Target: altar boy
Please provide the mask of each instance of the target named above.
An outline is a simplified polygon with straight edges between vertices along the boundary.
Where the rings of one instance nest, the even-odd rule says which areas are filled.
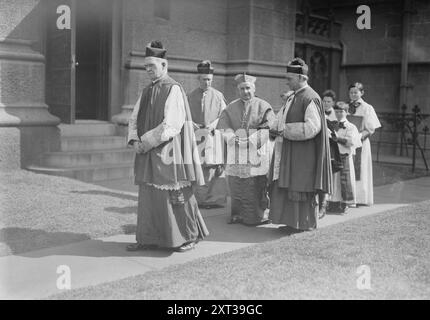
[[[353,157],[355,153],[355,149],[362,146],[360,136],[356,126],[347,120],[348,109],[349,105],[341,101],[340,101],[335,104],[334,109],[338,123],[332,135],[332,139],[338,143],[339,151],[342,163],[342,168],[340,171],[333,174],[334,191],[328,206],[328,211],[344,214],[347,213],[348,207],[352,207],[356,206],[355,176]]]

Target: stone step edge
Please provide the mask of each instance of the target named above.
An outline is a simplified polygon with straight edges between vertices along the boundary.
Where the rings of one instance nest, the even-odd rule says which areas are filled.
[[[120,140],[118,139],[124,140],[125,143],[127,141],[126,137],[118,135],[104,135],[100,136],[96,135],[97,136],[90,135],[88,136],[62,136],[61,138],[62,142],[64,140],[86,140],[99,139],[106,138],[115,139]]]
[[[43,153],[42,157],[49,156],[58,156],[77,155],[93,154],[114,153],[118,153],[122,152],[127,153],[135,153],[135,150],[130,148],[113,148],[109,149],[104,149],[84,150],[60,151],[56,151]]]
[[[108,163],[101,166],[100,165],[96,165],[72,167],[48,167],[37,165],[30,165],[26,167],[27,170],[34,171],[60,172],[67,172],[78,171],[89,170],[100,169],[123,168],[130,168],[134,166],[134,162],[125,162],[120,164],[116,163]]]

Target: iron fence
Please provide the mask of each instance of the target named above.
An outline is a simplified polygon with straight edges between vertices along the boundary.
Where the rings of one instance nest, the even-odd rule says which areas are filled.
[[[393,112],[381,112],[377,114],[380,120],[382,127],[377,130],[376,135],[377,138],[374,144],[376,143],[376,161],[379,162],[380,158],[381,149],[389,147],[394,153],[411,160],[412,171],[415,171],[417,163],[417,156],[421,157],[427,171],[429,170],[427,159],[427,154],[430,150],[427,146],[429,131],[429,126],[430,114],[423,114],[417,104],[409,112],[404,104],[401,109],[402,111],[397,113]]]

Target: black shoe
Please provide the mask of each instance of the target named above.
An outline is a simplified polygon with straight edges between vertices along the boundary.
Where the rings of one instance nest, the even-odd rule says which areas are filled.
[[[342,215],[344,215],[348,213],[348,205],[346,203],[342,203],[342,201],[339,205],[339,213]]]
[[[371,207],[369,206],[371,205],[362,203],[358,203],[357,202],[356,207]]]
[[[203,204],[199,204],[199,206],[198,204],[199,208],[206,209],[210,209],[213,207],[211,205]]]
[[[338,213],[339,203],[340,202],[328,202],[327,209],[326,207],[326,212],[334,213]]]
[[[222,208],[225,206],[218,204],[198,204],[199,208],[206,209],[213,209]]]
[[[318,219],[321,219],[325,217],[327,209],[326,206],[322,206],[320,210],[319,209]]]
[[[242,222],[243,225],[251,227],[263,225],[268,224],[270,224],[272,221],[269,219],[256,223],[252,224],[244,223]]]
[[[319,206],[318,219],[321,219],[325,217],[327,210],[328,204],[329,204],[327,199],[324,196],[323,199],[320,204]]]
[[[300,232],[308,232],[316,230],[316,228],[309,228],[305,229],[300,229]]]
[[[195,242],[192,242],[185,244],[176,249],[177,252],[184,252],[194,249],[196,244]]]

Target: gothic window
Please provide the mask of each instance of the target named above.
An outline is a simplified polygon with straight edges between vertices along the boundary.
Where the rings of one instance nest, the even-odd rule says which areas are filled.
[[[328,68],[329,70],[328,59],[328,53],[321,50],[315,50],[312,55],[310,59],[310,81],[313,87],[317,92],[321,93],[329,87]]]

